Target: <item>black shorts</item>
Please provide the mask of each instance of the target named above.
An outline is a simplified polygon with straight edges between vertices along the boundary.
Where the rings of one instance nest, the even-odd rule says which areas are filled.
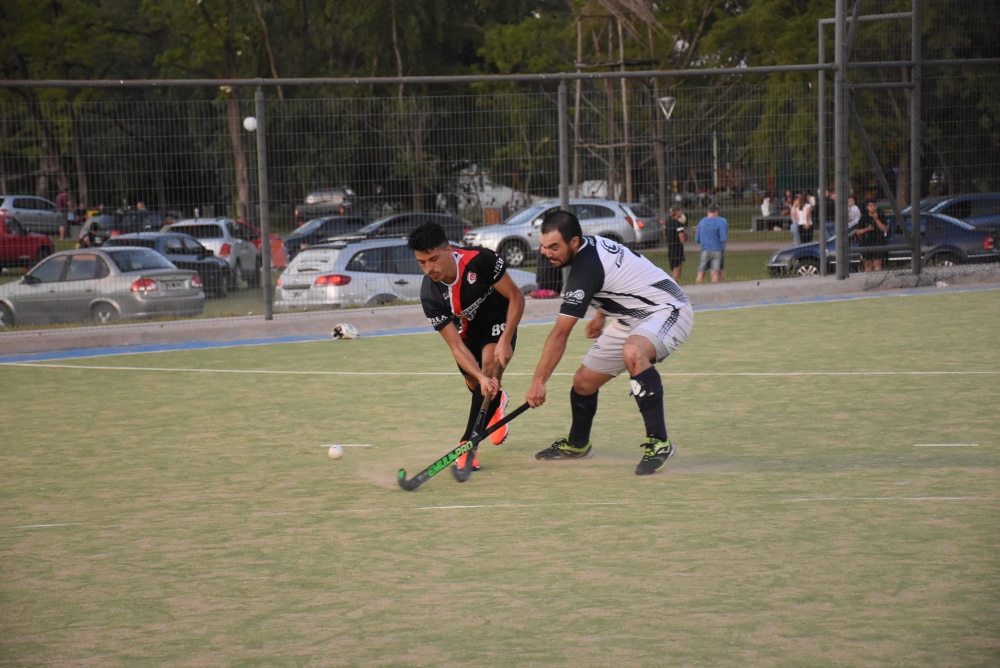
[[[672,269],[676,268],[684,263],[686,259],[684,248],[680,245],[676,246],[672,245],[668,247],[668,259],[670,268]]]
[[[463,339],[463,342],[473,355],[480,368],[482,368],[482,352],[485,347],[490,344],[496,344],[502,334],[502,329],[497,329],[492,326],[488,329],[481,332],[470,332],[469,336]],[[517,332],[515,332],[511,340],[511,347],[516,350]],[[496,323],[503,326],[506,323]],[[464,369],[461,373],[465,374]]]

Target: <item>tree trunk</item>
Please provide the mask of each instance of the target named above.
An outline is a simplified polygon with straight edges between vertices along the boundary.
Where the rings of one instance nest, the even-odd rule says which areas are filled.
[[[251,221],[251,205],[250,184],[248,166],[243,140],[239,101],[236,90],[229,92],[226,100],[227,120],[233,151],[237,190],[237,217],[247,221]]]

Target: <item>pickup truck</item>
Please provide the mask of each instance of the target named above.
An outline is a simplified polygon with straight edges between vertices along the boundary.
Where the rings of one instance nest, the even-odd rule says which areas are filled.
[[[46,235],[30,232],[13,216],[0,214],[0,267],[20,267],[29,268],[54,252],[54,245],[50,237]]]

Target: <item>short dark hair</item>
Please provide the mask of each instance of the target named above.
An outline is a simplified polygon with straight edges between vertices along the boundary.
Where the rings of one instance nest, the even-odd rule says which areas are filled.
[[[411,231],[408,237],[408,245],[411,250],[425,252],[429,252],[432,250],[445,247],[450,243],[444,229],[439,223],[432,221],[426,221]]]
[[[718,208],[717,204],[713,203],[709,205],[707,210],[710,212],[717,213],[719,212],[719,208]]]
[[[540,229],[541,234],[549,233],[557,230],[560,234],[565,242],[569,242],[575,237],[583,237],[582,229],[578,219],[574,214],[567,211],[557,209],[548,213],[543,219]]]

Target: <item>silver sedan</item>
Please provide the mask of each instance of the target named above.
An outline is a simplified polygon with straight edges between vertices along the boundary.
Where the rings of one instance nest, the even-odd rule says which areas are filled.
[[[195,316],[202,314],[205,298],[202,284],[197,272],[179,269],[159,253],[147,248],[120,247],[110,248],[73,250],[56,253],[37,265],[19,281],[0,286],[0,328],[23,325],[87,322],[104,323],[119,320],[145,319],[154,317]]]

